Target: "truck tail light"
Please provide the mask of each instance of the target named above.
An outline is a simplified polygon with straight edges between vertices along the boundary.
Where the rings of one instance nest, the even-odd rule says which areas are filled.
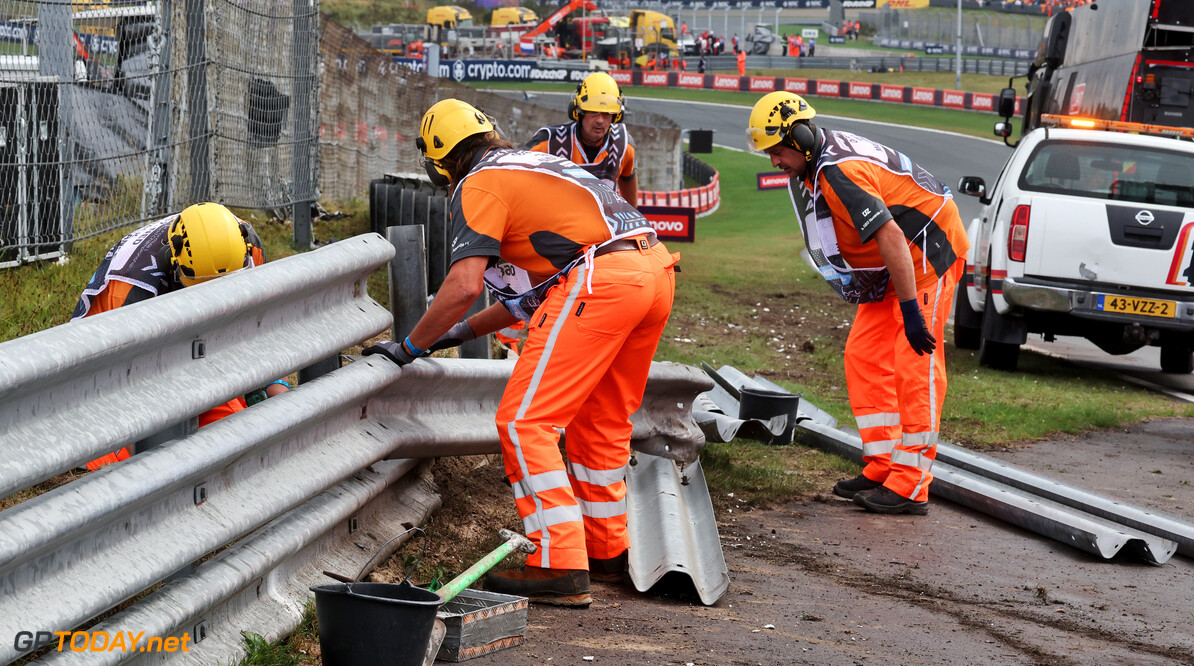
[[[1008,250],[1008,257],[1009,261],[1023,262],[1025,258],[1030,218],[1030,205],[1020,205],[1014,210],[1010,226],[1009,226],[1007,246]]]

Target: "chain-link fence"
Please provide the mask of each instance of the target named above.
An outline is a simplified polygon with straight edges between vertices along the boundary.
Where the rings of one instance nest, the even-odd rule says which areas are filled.
[[[274,209],[314,200],[317,164],[314,158],[318,0],[160,0],[156,2],[124,2],[117,0],[0,1],[0,267],[57,255],[77,240],[176,211],[193,202],[210,200],[241,207]]]
[[[934,43],[954,43],[957,38],[957,13],[946,9],[933,9],[905,10],[888,8],[875,12],[860,13],[860,19],[865,29],[873,27],[880,38],[919,41]],[[1047,18],[1039,15],[1029,15],[989,12],[967,12],[962,17],[962,44],[969,45],[1035,50],[1040,43]]]
[[[58,256],[77,240],[166,215],[197,201],[215,201],[236,207],[277,210],[323,198],[340,199],[363,196],[370,181],[390,172],[421,172],[421,159],[413,143],[423,111],[440,98],[458,95],[487,109],[516,144],[526,141],[538,127],[566,121],[560,113],[411,72],[318,12],[318,0],[160,0],[156,2],[57,0],[0,2],[0,267]],[[670,120],[641,112],[630,119],[641,158],[638,175],[642,189],[673,189],[681,185],[680,131]],[[296,219],[296,244],[302,244]]]

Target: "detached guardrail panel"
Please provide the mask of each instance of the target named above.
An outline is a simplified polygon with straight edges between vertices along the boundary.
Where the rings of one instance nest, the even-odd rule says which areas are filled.
[[[0,344],[0,498],[178,423],[305,366],[335,354],[390,327],[391,317],[388,311],[367,296],[367,275],[393,257],[393,247],[381,237],[370,233],[145,301]]]

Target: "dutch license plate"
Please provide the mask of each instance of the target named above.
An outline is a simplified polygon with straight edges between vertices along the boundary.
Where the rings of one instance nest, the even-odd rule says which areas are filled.
[[[1096,304],[1096,309],[1102,311],[1158,317],[1172,318],[1176,316],[1176,303],[1172,301],[1167,301],[1109,295],[1099,295]]]

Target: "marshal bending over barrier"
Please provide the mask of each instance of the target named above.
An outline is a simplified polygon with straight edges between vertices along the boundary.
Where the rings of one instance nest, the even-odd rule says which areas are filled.
[[[950,190],[926,170],[894,150],[854,134],[819,128],[811,122],[816,112],[803,98],[789,92],[767,94],[754,105],[747,128],[748,148],[769,155],[774,166],[788,173],[791,198],[809,252],[823,277],[846,301],[859,304],[845,350],[845,368],[850,402],[864,446],[864,468],[861,476],[835,484],[834,493],[876,513],[927,513],[928,492],[947,383],[944,354],[936,351],[957,283],[963,273],[968,241]]]
[[[629,418],[642,401],[650,365],[672,307],[676,256],[668,252],[645,219],[632,205],[572,161],[541,153],[517,150],[496,132],[492,120],[471,105],[449,98],[426,111],[417,142],[433,182],[451,188],[452,266],[428,311],[403,341],[378,343],[363,353],[382,354],[399,365],[525,319],[529,335],[506,388],[496,417],[505,465],[526,534],[538,548],[521,571],[493,573],[486,580],[490,590],[527,596],[534,602],[587,607],[591,602],[590,579],[620,583],[627,560],[626,474],[632,429]],[[488,283],[499,302],[465,321],[459,321]],[[500,259],[525,272],[530,289],[521,291],[494,264]],[[566,429],[567,466],[560,455],[558,427]]]

